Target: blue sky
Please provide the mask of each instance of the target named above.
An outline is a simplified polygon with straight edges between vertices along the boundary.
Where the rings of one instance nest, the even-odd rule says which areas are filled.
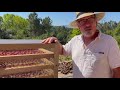
[[[38,15],[38,17],[44,18],[48,16],[52,19],[53,23],[51,24],[55,25],[59,25],[57,26],[62,25],[67,25],[72,21],[75,19],[75,13],[73,12],[36,12]],[[113,20],[111,21],[118,21],[116,22],[120,21],[120,12],[106,12],[106,14],[102,21],[101,22]],[[0,12],[0,16],[4,16],[2,15],[9,13],[9,14],[13,14],[21,16],[25,18],[29,17],[27,16],[32,12]]]

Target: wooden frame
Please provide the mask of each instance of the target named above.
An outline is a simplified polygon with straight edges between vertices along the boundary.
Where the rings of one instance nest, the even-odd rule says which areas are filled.
[[[58,60],[59,56],[58,51],[58,44],[56,43],[49,44],[35,43],[23,44],[25,43],[21,44],[20,43],[18,44],[0,44],[0,50],[17,50],[32,49],[37,49],[42,51],[43,52],[45,53],[37,54],[32,54],[18,55],[14,55],[0,56],[0,64],[8,62],[13,62],[13,63],[17,62],[26,61],[24,60],[28,61],[36,59],[39,61],[43,60],[42,61],[46,64],[40,64],[40,63],[38,64],[26,66],[17,66],[9,68],[0,68],[0,77],[4,76],[9,75],[20,73],[30,72],[31,71],[35,71],[43,69],[51,69],[53,70],[53,74],[51,75],[46,76],[42,75],[40,76],[36,76],[34,77],[41,78],[58,78]],[[52,62],[46,58],[52,58],[54,62]],[[53,51],[47,50],[51,48],[52,48]],[[30,78],[32,78],[31,76]]]

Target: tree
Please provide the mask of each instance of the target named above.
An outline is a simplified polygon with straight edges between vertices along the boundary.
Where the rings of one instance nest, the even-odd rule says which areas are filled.
[[[45,33],[49,34],[52,27],[52,19],[51,21],[50,17],[44,17],[46,18],[42,19],[42,26],[43,34],[45,34]]]
[[[116,30],[113,30],[112,34],[114,35],[111,35],[115,38],[119,45],[120,47],[120,24],[114,29]]]
[[[81,34],[81,33],[79,29],[73,29],[71,32],[69,39],[70,37],[70,39],[77,35]]]
[[[3,21],[2,30],[5,30],[6,32],[10,32],[11,36],[15,38],[17,38],[18,34],[19,36],[22,35],[21,37],[23,38],[24,35],[25,37],[24,33],[20,33],[23,29],[23,31],[28,30],[25,28],[27,28],[29,24],[27,20],[19,16],[12,14],[5,14],[3,17]]]
[[[0,15],[0,31],[2,29],[3,21],[3,19]]]
[[[98,23],[98,29],[102,31],[104,33],[110,32],[108,31],[111,30],[113,31],[117,26],[119,24],[115,21],[108,21],[110,22]]]
[[[31,32],[31,36],[34,36],[32,37],[37,36],[43,34],[41,30],[40,31],[41,25],[41,23],[42,19],[40,18],[38,18],[38,14],[35,12],[31,13],[30,13],[28,17],[29,25],[29,31]]]

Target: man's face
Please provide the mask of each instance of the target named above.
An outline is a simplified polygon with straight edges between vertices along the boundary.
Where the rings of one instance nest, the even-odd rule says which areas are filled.
[[[95,33],[97,29],[97,21],[95,15],[90,15],[92,16],[89,16],[82,18],[78,20],[77,19],[77,24],[82,34],[86,37],[92,37]]]

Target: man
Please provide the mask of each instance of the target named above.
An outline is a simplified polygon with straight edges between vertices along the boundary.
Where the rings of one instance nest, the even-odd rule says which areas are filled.
[[[75,28],[79,28],[82,34],[80,35],[78,35],[73,38],[65,45],[61,45],[56,37],[50,37],[42,41],[46,44],[48,43],[57,42],[59,43],[59,49],[60,54],[66,55],[70,55],[72,56],[73,64],[73,78],[119,78],[120,76],[120,53],[118,45],[115,39],[111,36],[101,33],[97,28],[97,23],[104,17],[105,13],[103,12],[76,12],[76,20],[71,23],[70,25]]]

